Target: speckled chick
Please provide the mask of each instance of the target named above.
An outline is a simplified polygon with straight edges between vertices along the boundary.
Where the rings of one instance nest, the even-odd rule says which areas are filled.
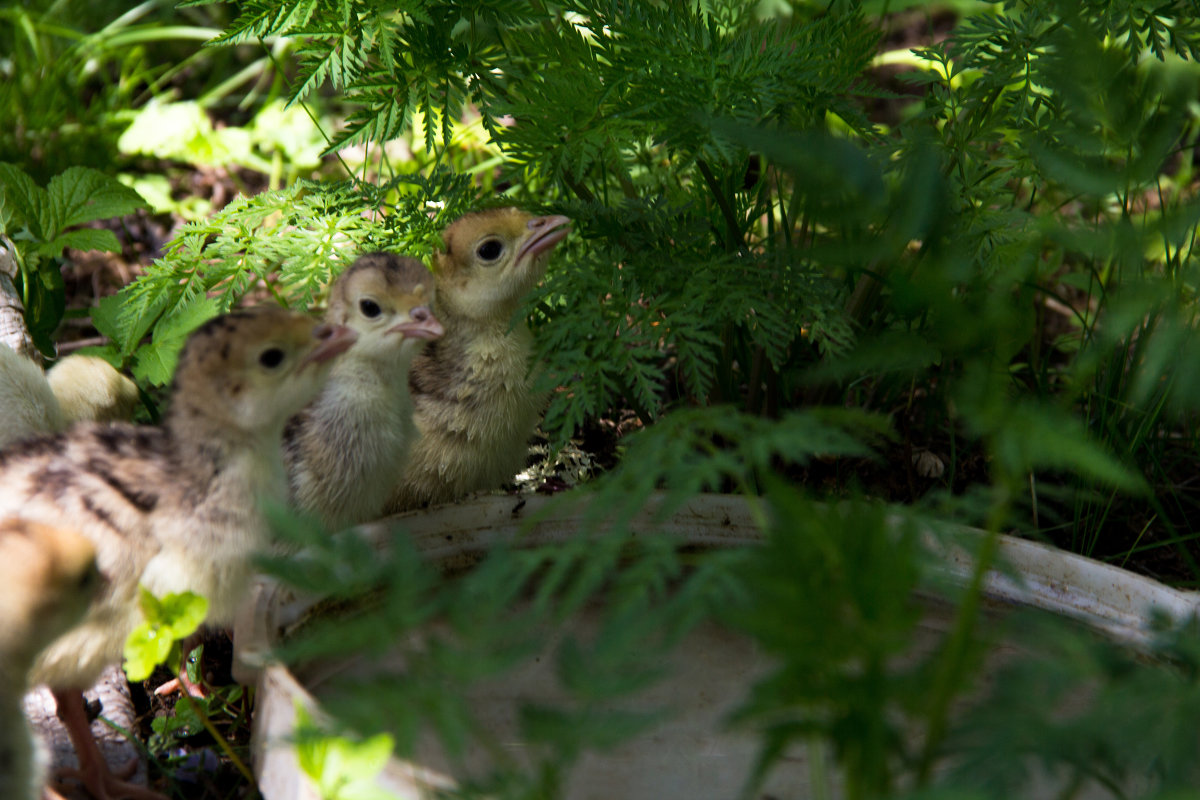
[[[428,341],[441,337],[444,329],[430,307],[434,295],[433,277],[419,260],[386,253],[370,253],[359,258],[331,285],[326,323],[344,325],[358,333],[357,342],[335,363],[328,381],[316,400],[290,420],[284,434],[284,452],[292,498],[297,507],[318,517],[331,530],[379,518],[417,437],[408,385],[410,364]]]
[[[109,773],[89,733],[79,690],[92,682],[106,665],[119,662],[127,634],[141,621],[136,597],[139,583],[157,595],[191,590],[209,599],[208,623],[229,623],[250,577],[249,556],[268,545],[268,528],[259,506],[265,499],[286,502],[287,486],[279,448],[285,421],[317,395],[335,358],[351,346],[356,336],[349,329],[317,323],[303,315],[276,308],[260,308],[223,315],[204,324],[190,336],[178,362],[169,410],[161,427],[139,427],[122,423],[78,425],[66,434],[26,440],[0,452],[0,518],[16,515],[35,521],[77,529],[94,543],[106,585],[81,623],[56,640],[36,659],[31,678],[50,685],[81,763],[89,791],[97,798],[152,797],[143,789],[125,784]]]
[[[499,208],[472,213],[455,221],[443,233],[445,249],[433,256],[437,292],[434,309],[447,332],[415,359],[409,377],[419,435],[401,481],[387,509],[398,512],[432,503],[446,502],[473,491],[494,489],[523,467],[528,442],[542,410],[543,398],[533,395],[531,374],[532,338],[524,322],[512,320],[524,296],[542,278],[552,248],[568,234],[569,219],[562,216],[534,216],[515,208]]]
[[[39,365],[15,352],[5,344],[0,344],[0,448],[31,436],[64,430],[67,426],[66,417],[46,378],[45,374]]]
[[[96,563],[94,546],[87,538],[71,530],[42,525],[15,518],[0,520],[0,799],[31,800],[40,796],[41,777],[34,765],[33,737],[22,711],[21,698],[27,687],[27,675],[39,651],[82,618],[102,582]]]
[[[136,384],[102,359],[94,356],[72,354],[58,361],[46,374],[46,378],[61,408],[68,425],[83,421],[131,421],[140,401]]]

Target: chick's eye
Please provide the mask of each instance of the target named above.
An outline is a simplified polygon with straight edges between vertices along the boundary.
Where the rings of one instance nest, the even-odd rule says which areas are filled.
[[[284,361],[284,351],[278,348],[271,348],[262,352],[259,357],[259,363],[266,368],[272,369],[279,366]]]
[[[100,578],[100,574],[97,568],[93,567],[83,572],[79,577],[77,584],[77,588],[81,590],[86,590],[91,588],[99,582]]]
[[[381,313],[381,307],[375,302],[368,299],[364,299],[359,301],[359,307],[362,314],[368,318],[377,318]]]
[[[499,239],[492,238],[484,241],[477,246],[476,253],[479,258],[484,261],[493,261],[499,258],[503,250],[503,245]]]

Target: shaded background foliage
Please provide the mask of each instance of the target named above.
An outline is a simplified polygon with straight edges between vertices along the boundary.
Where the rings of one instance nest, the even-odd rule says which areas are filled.
[[[958,631],[906,676],[882,669],[911,630],[911,592],[924,581],[922,549],[885,522],[887,512],[1019,532],[1196,586],[1198,503],[1196,276],[1197,15],[1190,2],[1034,0],[991,4],[957,3],[928,17],[885,3],[626,2],[253,0],[184,3],[177,18],[153,2],[64,35],[64,6],[5,9],[0,41],[10,46],[0,104],[17,123],[0,135],[0,154],[43,184],[71,164],[117,165],[147,197],[146,171],[175,175],[183,161],[219,170],[249,195],[204,214],[168,190],[156,203],[188,218],[141,277],[90,313],[105,355],[150,386],[166,383],[179,345],[192,326],[243,299],[319,305],[323,285],[364,247],[428,254],[444,224],[472,205],[503,201],[571,216],[575,227],[527,307],[538,341],[539,381],[550,397],[543,430],[553,446],[601,442],[617,466],[590,486],[599,507],[626,521],[659,488],[674,505],[698,490],[766,494],[763,551],[694,558],[653,540],[626,550],[619,525],[561,550],[497,553],[475,574],[442,584],[401,547],[385,569],[349,542],[282,524],[335,567],[327,574],[284,560],[271,569],[304,587],[340,593],[377,587],[379,607],[355,623],[396,637],[435,616],[454,619],[460,637],[438,644],[387,704],[346,694],[343,720],[363,732],[389,731],[404,748],[423,719],[464,749],[474,728],[459,687],[513,662],[533,622],[507,613],[513,598],[534,595],[541,616],[597,593],[614,602],[608,638],[561,657],[584,705],[604,682],[590,662],[644,677],[638,645],[715,613],[780,656],[780,670],[752,690],[739,720],[763,732],[763,774],[778,755],[816,731],[831,736],[852,797],[947,786],[971,796],[1007,796],[1029,776],[1011,765],[1034,753],[1081,776],[1097,772],[1088,752],[1139,753],[1135,718],[1129,736],[1096,724],[1073,750],[1040,709],[1005,705],[1021,687],[1090,678],[1118,701],[1160,706],[1191,691],[1191,634],[1165,632],[1161,661],[1145,664],[1066,634],[1062,652],[1007,675],[960,732],[948,716],[949,701],[972,686],[977,598],[964,597]],[[500,796],[551,796],[582,747],[606,745],[646,720],[530,709],[525,732],[543,747],[537,771],[501,770],[479,789]],[[160,101],[193,99],[224,123],[169,145],[128,124]],[[1196,738],[1186,730],[1157,752],[1146,796],[1190,785]],[[950,19],[913,48],[886,49],[893,27]],[[343,626],[294,646],[306,656],[371,636]],[[311,114],[319,131],[286,139],[247,133],[260,118],[299,126]],[[29,224],[6,217],[6,233],[23,252],[35,246]],[[848,615],[863,622],[851,640],[821,625]],[[156,49],[204,39],[183,58],[159,60]],[[900,731],[917,725],[925,744],[910,753]],[[951,756],[971,769],[938,773]]]

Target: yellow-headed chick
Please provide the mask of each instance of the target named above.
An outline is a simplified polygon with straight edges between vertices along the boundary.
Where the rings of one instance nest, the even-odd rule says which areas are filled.
[[[136,384],[114,368],[106,361],[98,357],[76,354],[60,359],[46,374],[46,378],[59,404],[68,425],[83,421],[95,421],[102,422],[131,420],[140,402]]]
[[[432,275],[419,260],[374,252],[358,258],[331,286],[326,322],[348,326],[359,335],[355,345],[338,360],[318,398],[289,422],[284,434],[284,454],[293,500],[297,507],[318,517],[328,528],[335,529],[378,518],[406,462],[416,434],[408,385],[410,364],[427,342],[443,335],[443,329],[430,307],[434,292]]]
[[[30,436],[59,432],[79,421],[111,421],[131,419],[139,401],[136,385],[103,360],[95,357],[76,355],[65,357],[46,374],[36,362],[19,355],[5,345],[0,344],[0,448]]]
[[[15,352],[6,345],[0,343],[0,448],[22,439],[37,435],[64,430],[67,426],[66,418],[40,366]]]
[[[568,233],[569,220],[562,216],[534,216],[513,207],[474,212],[453,222],[443,233],[444,251],[434,254],[436,295],[434,308],[447,333],[415,358],[409,377],[419,435],[388,509],[398,512],[431,503],[446,502],[473,491],[494,489],[522,468],[529,439],[540,415],[544,399],[533,394],[530,373],[532,338],[524,322],[512,320],[525,294],[543,277],[550,252]]]
[[[30,679],[50,686],[80,762],[80,777],[95,799],[155,797],[155,793],[127,783],[109,771],[89,731],[81,690],[92,683],[106,665],[120,662],[124,641],[140,620],[138,584],[159,596],[191,590],[209,599],[209,623],[229,624],[250,577],[250,556],[268,545],[268,527],[260,507],[263,501],[286,502],[287,486],[279,448],[285,421],[317,395],[335,358],[354,343],[354,332],[278,308],[262,308],[222,315],[204,324],[189,337],[178,362],[169,409],[161,427],[140,427],[122,423],[78,425],[66,434],[24,440],[0,452],[0,518],[15,516],[79,531],[93,542],[106,585],[81,622],[56,639],[35,661]]]
[[[21,707],[21,697],[27,687],[27,675],[39,651],[81,619],[102,583],[96,564],[94,547],[90,539],[68,529],[43,525],[16,518],[0,519],[0,799],[33,800],[40,796],[41,780],[34,766],[33,739]]]

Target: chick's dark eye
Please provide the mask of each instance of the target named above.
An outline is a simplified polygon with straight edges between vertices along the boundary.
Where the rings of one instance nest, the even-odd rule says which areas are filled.
[[[477,256],[484,261],[493,261],[499,258],[504,249],[500,239],[492,239],[488,239],[479,244],[476,250]]]
[[[93,567],[83,572],[79,577],[77,584],[77,588],[84,590],[90,589],[100,581],[100,574],[97,568]]]
[[[381,307],[375,302],[368,299],[364,299],[359,301],[359,307],[362,314],[368,318],[377,318],[381,313]]]
[[[274,368],[280,365],[284,359],[284,351],[278,348],[271,348],[262,352],[259,357],[259,363],[266,368]]]

